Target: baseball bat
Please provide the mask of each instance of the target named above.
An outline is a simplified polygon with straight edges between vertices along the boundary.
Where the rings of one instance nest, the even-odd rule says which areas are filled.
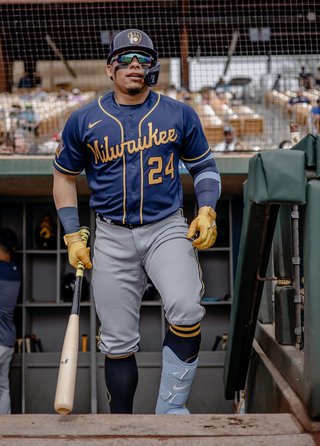
[[[79,325],[80,305],[83,274],[85,269],[83,263],[79,260],[76,271],[76,278],[71,310],[64,339],[60,362],[54,405],[55,411],[60,414],[69,414],[73,408],[76,378],[79,344]],[[81,227],[80,231],[82,240],[86,243],[90,235],[90,229],[86,227]]]

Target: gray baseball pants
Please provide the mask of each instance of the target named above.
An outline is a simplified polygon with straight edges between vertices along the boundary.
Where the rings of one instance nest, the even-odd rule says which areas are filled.
[[[0,346],[0,414],[10,414],[11,412],[10,390],[9,385],[9,377],[10,365],[14,350],[12,347]]]
[[[96,309],[101,325],[99,347],[102,353],[117,356],[137,351],[140,338],[139,333],[139,317],[141,301],[146,285],[148,275],[157,289],[162,299],[167,320],[170,324],[181,325],[191,325],[201,320],[205,312],[204,308],[200,303],[203,292],[203,283],[201,277],[201,271],[196,252],[190,240],[186,239],[188,226],[180,209],[170,216],[158,222],[131,229],[107,223],[97,218],[96,234],[94,248],[92,284]]]

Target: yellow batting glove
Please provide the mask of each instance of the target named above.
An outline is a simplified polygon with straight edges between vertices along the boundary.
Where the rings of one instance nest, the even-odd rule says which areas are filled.
[[[90,248],[86,247],[86,245],[82,239],[80,231],[64,235],[64,241],[68,249],[68,256],[69,262],[76,270],[80,260],[82,262],[85,268],[90,269],[92,268],[92,264],[90,260],[89,251],[90,253]]]
[[[216,213],[210,206],[204,206],[199,208],[198,215],[192,222],[189,229],[187,236],[188,239],[192,239],[198,232],[198,236],[193,242],[193,246],[200,250],[208,249],[215,243],[217,235],[216,217]]]

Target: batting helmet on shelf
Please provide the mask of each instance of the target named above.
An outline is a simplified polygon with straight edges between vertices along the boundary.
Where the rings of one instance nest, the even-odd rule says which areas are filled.
[[[56,226],[57,225],[53,224],[51,216],[47,215],[42,217],[40,224],[36,226],[35,231],[35,240],[36,244],[39,248],[48,249],[56,249],[57,245]]]
[[[0,228],[0,245],[10,252],[14,252],[16,250],[18,239],[17,241],[17,236],[14,231],[8,228]]]
[[[127,29],[117,33],[111,41],[109,53],[107,59],[107,64],[110,64],[113,57],[121,53],[138,51],[146,53],[151,56],[154,60],[150,67],[144,70],[144,76],[146,83],[151,86],[156,85],[158,79],[160,68],[160,63],[157,62],[158,54],[154,47],[153,43],[149,36],[144,32],[138,29]]]
[[[74,273],[68,273],[64,276],[62,286],[62,300],[65,302],[72,302],[75,287],[76,277]],[[84,276],[82,280],[82,285],[81,300],[88,299],[89,299],[89,287],[87,279]]]

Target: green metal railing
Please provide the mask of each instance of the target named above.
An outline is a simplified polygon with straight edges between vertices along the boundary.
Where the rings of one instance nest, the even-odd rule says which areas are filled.
[[[225,393],[226,399],[233,399],[236,392],[245,388],[257,319],[271,323],[273,312],[265,299],[261,302],[265,282],[269,279],[276,279],[274,320],[276,341],[285,344],[294,344],[298,350],[304,347],[303,374],[303,381],[297,391],[304,402],[312,419],[320,416],[320,224],[320,138],[309,134],[290,150],[275,150],[258,154],[250,160],[248,177],[244,195],[245,206],[236,275],[224,374]],[[301,323],[300,272],[299,232],[299,220],[298,205],[305,209],[303,243],[301,247],[303,254],[303,272],[305,296],[304,307],[304,332]],[[286,370],[281,370],[285,377]]]

